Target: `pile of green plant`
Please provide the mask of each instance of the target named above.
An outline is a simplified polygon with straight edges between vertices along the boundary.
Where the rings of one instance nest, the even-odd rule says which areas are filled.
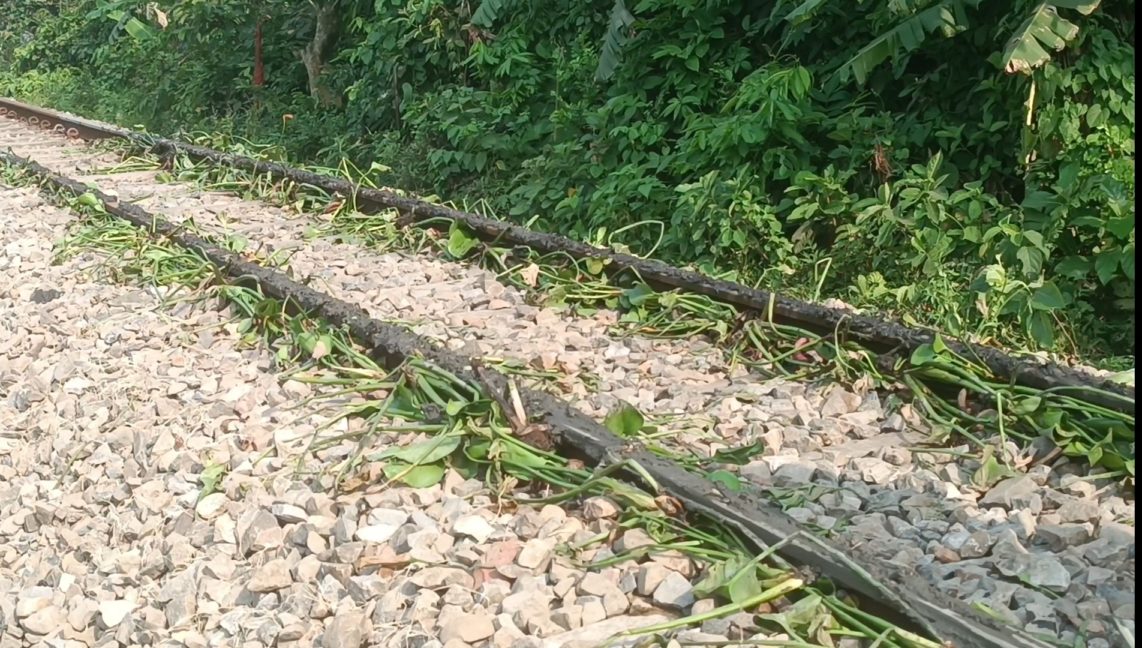
[[[937,333],[932,343],[920,346],[907,359],[878,354],[833,332],[825,335],[773,321],[772,312],[753,319],[730,304],[682,290],[658,292],[633,271],[608,275],[603,259],[575,259],[563,253],[539,254],[519,246],[508,248],[483,243],[459,223],[453,222],[446,236],[430,236],[426,229],[398,227],[398,212],[363,213],[350,201],[313,186],[184,156],[164,157],[125,140],[111,140],[109,148],[124,157],[115,170],[164,169],[158,177],[168,182],[192,182],[203,190],[232,192],[250,199],[266,201],[320,218],[323,225],[309,229],[310,235],[357,242],[382,250],[402,249],[421,254],[435,249],[447,258],[480,264],[539,304],[589,317],[600,307],[621,313],[611,332],[658,338],[686,338],[703,335],[725,350],[732,364],[742,363],[758,375],[796,380],[828,380],[850,385],[866,380],[884,393],[894,409],[902,395],[923,417],[935,444],[966,441],[981,453],[981,467],[971,478],[978,487],[988,487],[1012,473],[1018,462],[1005,448],[1009,440],[1024,448],[1039,439],[1049,440],[1055,448],[1044,461],[1062,454],[1108,470],[1101,477],[1135,479],[1133,414],[1094,404],[1110,402],[1132,403],[1134,399],[1087,387],[1028,388],[1000,378],[977,359],[955,353]],[[618,437],[637,438],[653,452],[664,450],[668,457],[737,491],[741,485],[721,468],[708,472],[706,462],[657,445],[653,430],[646,436],[641,413],[632,410],[634,419],[608,417],[607,424]],[[338,169],[311,168],[311,172],[341,177],[355,185],[377,189],[365,172],[344,162]],[[230,146],[262,160],[271,152],[261,147]],[[745,460],[750,456],[739,448],[732,452]]]
[[[545,229],[735,276],[743,281],[815,299],[834,298],[963,337],[1133,366],[1134,312],[1134,5],[1124,0],[983,1],[975,0],[746,1],[742,0],[544,0],[300,0],[145,2],[118,0],[12,0],[0,42],[0,92],[129,125],[165,132],[204,130],[278,145],[284,158],[333,166],[348,157],[389,185],[443,196]]]

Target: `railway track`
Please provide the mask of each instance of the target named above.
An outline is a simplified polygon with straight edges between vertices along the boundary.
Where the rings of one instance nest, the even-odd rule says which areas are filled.
[[[592,465],[605,466],[659,497],[655,514],[670,517],[676,503],[695,517],[734,529],[754,551],[773,547],[765,573],[788,584],[824,575],[892,625],[964,646],[1037,645],[1032,631],[1117,645],[1134,628],[1124,609],[1133,601],[1133,503],[1074,463],[1009,474],[980,489],[970,478],[986,471],[977,459],[921,446],[924,437],[908,426],[916,417],[886,413],[873,392],[859,393],[835,386],[768,378],[729,364],[720,350],[705,343],[613,334],[616,313],[604,311],[588,317],[535,305],[499,275],[433,253],[380,252],[366,245],[315,236],[311,220],[277,207],[165,180],[203,176],[200,168],[168,155],[167,164],[123,166],[121,156],[92,150],[65,134],[107,137],[111,130],[53,117],[38,117],[39,124],[0,121],[0,147],[16,154],[7,160],[72,197],[89,212],[77,243],[115,262],[113,243],[123,238],[98,212],[124,217],[159,234],[167,246],[200,250],[205,261],[229,275],[225,286],[254,278],[261,294],[341,326],[382,365],[395,367],[418,355],[483,392],[475,401],[503,400],[502,412],[523,411],[506,429],[544,449],[553,445]],[[609,572],[628,604],[611,619],[668,619],[709,613],[708,604],[664,605],[644,581],[662,562],[618,561],[626,571]],[[706,642],[775,635],[730,612],[681,623],[699,626]],[[550,638],[583,629],[583,605],[564,599],[555,626],[534,625]],[[622,554],[624,536],[573,504],[561,514],[618,542],[601,551]],[[823,604],[839,628],[874,623]],[[488,636],[467,640],[435,628],[437,640],[493,641],[509,625],[501,619]],[[1078,385],[1090,379],[1056,368],[1036,375]],[[358,443],[331,444],[320,458],[351,456]],[[892,643],[909,646],[915,635],[878,630]],[[322,624],[322,637],[341,633],[336,613]],[[454,613],[478,616],[492,611],[473,603]],[[424,207],[397,204],[406,221]],[[373,643],[397,646],[391,636],[377,638],[375,605]],[[707,576],[727,561],[700,561]],[[701,585],[688,569],[666,572],[689,575],[689,586]],[[472,368],[472,357],[500,371]],[[980,608],[1014,625],[996,624]],[[596,422],[611,413],[610,431]],[[196,160],[219,162],[199,149]],[[622,591],[630,573],[635,585]],[[808,571],[780,572],[791,565]]]

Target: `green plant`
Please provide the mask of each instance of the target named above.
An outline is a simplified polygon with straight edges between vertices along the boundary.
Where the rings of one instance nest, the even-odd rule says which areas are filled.
[[[372,180],[411,191],[436,194],[587,241],[596,240],[809,298],[843,297],[908,321],[989,342],[1096,359],[1133,353],[1133,5],[1121,0],[981,3],[976,0],[748,3],[741,0],[660,0],[620,1],[448,0],[183,2],[160,14],[152,2],[81,0],[51,12],[42,0],[15,0],[0,46],[0,90],[56,106],[162,132],[218,132],[274,145],[277,158],[334,167],[347,157],[361,168],[384,168]],[[1021,300],[980,282],[981,296],[961,288],[994,270],[1024,284],[1057,286],[1065,305],[1050,312],[997,304]],[[317,59],[297,55],[313,45],[330,6],[338,18]],[[254,81],[251,53],[255,33],[262,35],[265,84]]]

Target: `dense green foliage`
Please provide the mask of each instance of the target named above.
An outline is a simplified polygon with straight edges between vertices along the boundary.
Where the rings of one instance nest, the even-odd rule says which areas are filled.
[[[312,42],[320,7],[304,0],[184,0],[152,4],[119,0],[11,0],[0,33],[0,92],[120,123],[161,131],[204,130],[277,143],[283,156],[324,164],[350,157],[389,185],[445,196],[547,229],[737,276],[740,280],[820,299],[832,297],[975,339],[1098,357],[1134,355],[1134,4],[1125,0],[1052,2],[955,0],[770,0],[587,0],[325,0],[337,19],[316,87],[299,53]],[[255,25],[261,23],[267,84],[253,85]]]

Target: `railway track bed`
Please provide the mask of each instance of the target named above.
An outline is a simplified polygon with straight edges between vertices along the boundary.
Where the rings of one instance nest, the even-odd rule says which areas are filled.
[[[1011,473],[962,447],[926,447],[924,422],[906,407],[889,412],[875,390],[765,377],[733,363],[709,341],[658,339],[615,331],[621,314],[603,308],[588,315],[536,302],[498,274],[426,251],[388,250],[338,236],[307,215],[170,180],[178,169],[129,170],[120,157],[10,120],[0,120],[0,147],[99,189],[73,184],[72,213],[22,186],[3,190],[4,339],[0,450],[0,589],[12,602],[0,608],[1,646],[53,640],[60,645],[353,645],[599,645],[616,633],[651,628],[666,642],[799,641],[813,645],[926,645],[894,624],[950,639],[954,645],[1035,645],[1035,634],[1092,646],[1122,644],[1133,632],[1133,498],[1077,462],[1058,461]],[[183,236],[205,239],[254,269],[258,282],[221,277],[219,256],[186,256]],[[823,573],[892,623],[856,615],[829,591],[801,587]],[[702,543],[710,527],[683,522],[678,507],[738,532],[744,546]],[[362,309],[347,338],[333,322],[340,308],[315,309],[304,300],[324,296]],[[112,215],[127,206],[137,218],[159,213],[174,225],[158,239]],[[209,283],[227,311],[173,298],[203,293]],[[755,566],[734,561],[759,545],[780,545]],[[862,585],[855,580],[844,553],[874,576]],[[500,463],[487,457],[488,441],[516,454]],[[803,531],[766,524],[782,509]],[[414,350],[427,339],[441,352],[416,361]],[[578,447],[575,459],[552,459],[541,451]],[[424,381],[456,396],[435,405]],[[12,157],[10,185],[28,181]],[[790,570],[773,561],[782,555],[809,569]],[[1035,462],[1032,449],[1014,449],[1017,462]],[[399,359],[398,379],[384,370],[385,358]],[[602,478],[587,465],[601,461],[614,472]],[[477,443],[466,427],[492,431]],[[708,495],[715,483],[739,492]],[[606,418],[618,439],[593,422]],[[819,545],[823,563],[806,560]]]

